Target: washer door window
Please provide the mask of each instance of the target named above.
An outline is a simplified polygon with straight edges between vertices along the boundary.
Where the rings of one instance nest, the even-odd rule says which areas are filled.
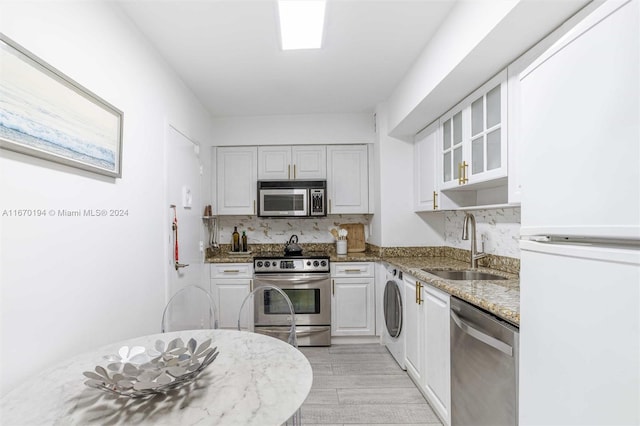
[[[384,317],[387,331],[390,337],[395,338],[399,337],[402,329],[402,301],[400,289],[396,282],[392,280],[388,280],[385,286],[384,297]]]

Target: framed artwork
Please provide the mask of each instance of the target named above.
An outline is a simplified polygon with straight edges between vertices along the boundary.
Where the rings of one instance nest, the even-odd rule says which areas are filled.
[[[116,178],[121,177],[122,165],[122,145],[123,113],[119,110],[28,51],[0,32],[0,147],[6,149],[26,154]]]

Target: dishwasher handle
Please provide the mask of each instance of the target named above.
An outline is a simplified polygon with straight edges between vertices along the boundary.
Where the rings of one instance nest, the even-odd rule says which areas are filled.
[[[451,317],[457,326],[464,332],[474,338],[498,350],[511,357],[513,356],[513,347],[483,332],[478,330],[467,323],[458,316],[454,311],[450,311]]]

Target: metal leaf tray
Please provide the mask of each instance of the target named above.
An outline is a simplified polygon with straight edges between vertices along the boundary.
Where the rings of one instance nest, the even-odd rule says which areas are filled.
[[[180,387],[192,381],[208,366],[216,359],[219,353],[217,347],[211,348],[211,338],[198,345],[197,341],[193,338],[185,345],[182,339],[178,338],[170,341],[167,345],[161,340],[156,341],[155,348],[149,349],[139,346],[131,347],[125,346],[120,349],[118,355],[109,355],[104,357],[108,363],[106,368],[99,365],[95,367],[95,371],[84,371],[84,376],[88,378],[84,385],[110,393],[133,398],[139,398],[157,394],[163,394],[169,391]]]

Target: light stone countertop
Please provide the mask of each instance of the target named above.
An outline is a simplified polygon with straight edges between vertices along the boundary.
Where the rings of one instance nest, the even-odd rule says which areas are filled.
[[[292,416],[308,396],[313,380],[311,367],[306,357],[298,350],[285,342],[260,334],[230,330],[191,330],[145,336],[105,346],[70,358],[20,385],[0,400],[1,421],[3,425],[74,425],[97,424],[128,425],[132,424],[149,425],[280,425]],[[122,346],[142,346],[152,349],[157,339],[167,342],[179,336],[186,343],[191,336],[199,343],[212,338],[212,347],[218,347],[219,355],[193,382],[163,395],[137,399],[113,396],[102,391],[85,386],[84,371],[93,371],[96,365],[107,366],[105,355],[116,354]]]

